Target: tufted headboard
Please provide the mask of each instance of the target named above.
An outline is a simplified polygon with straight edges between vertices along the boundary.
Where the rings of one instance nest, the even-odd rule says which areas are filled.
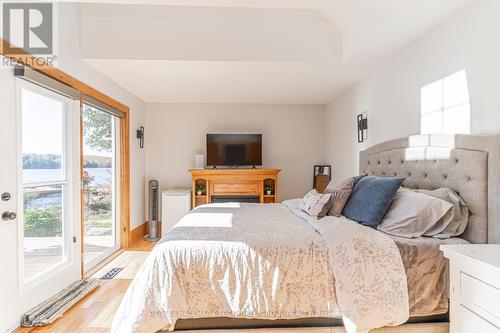
[[[411,188],[436,189],[442,187],[448,187],[453,189],[458,193],[468,206],[470,213],[469,223],[465,232],[461,237],[473,243],[500,243],[500,135],[488,136],[456,135],[417,135],[406,138],[392,140],[379,144],[360,152],[360,173],[385,177],[397,176],[406,178],[403,186]]]

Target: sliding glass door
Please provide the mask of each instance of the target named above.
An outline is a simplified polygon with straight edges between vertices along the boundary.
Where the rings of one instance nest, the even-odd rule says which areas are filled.
[[[73,78],[51,70],[34,71],[26,67],[16,67],[15,71],[5,69],[0,71],[0,99],[5,107],[0,112],[0,154],[1,194],[0,251],[3,255],[1,260],[0,289],[0,299],[9,300],[0,306],[0,332],[11,331],[18,327],[22,313],[40,304],[81,278],[83,264],[87,271],[119,248],[121,230],[123,247],[128,246],[129,218],[129,150],[129,121],[126,107],[90,89]],[[119,227],[121,219],[119,207],[121,207],[123,227]],[[88,91],[91,96],[85,95],[83,91]],[[89,105],[81,106],[82,100]]]
[[[118,162],[119,118],[84,103],[82,112],[83,140],[82,162],[83,166],[82,184],[83,204],[83,262],[85,271],[91,269],[114,252],[119,249],[119,220],[117,206],[118,201],[119,167]]]

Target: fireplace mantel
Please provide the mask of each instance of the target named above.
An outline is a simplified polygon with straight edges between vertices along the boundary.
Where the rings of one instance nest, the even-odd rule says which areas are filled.
[[[211,203],[213,196],[221,196],[225,197],[232,196],[237,197],[250,196],[257,196],[259,199],[259,203],[278,203],[278,175],[281,169],[191,169],[187,171],[192,174],[192,188],[193,196],[192,204],[193,208],[202,204]],[[201,194],[196,193],[201,184],[204,189]],[[265,192],[271,188],[270,194]]]

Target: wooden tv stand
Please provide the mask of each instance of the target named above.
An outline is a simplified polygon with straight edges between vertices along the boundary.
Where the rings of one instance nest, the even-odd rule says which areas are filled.
[[[281,169],[191,169],[187,171],[192,174],[192,208],[204,204],[211,203],[213,198],[222,197],[252,197],[258,200],[259,203],[278,203],[278,175]],[[204,185],[204,192],[200,195],[196,194],[196,189],[199,184]],[[272,191],[270,195],[265,193],[265,186],[272,186]]]

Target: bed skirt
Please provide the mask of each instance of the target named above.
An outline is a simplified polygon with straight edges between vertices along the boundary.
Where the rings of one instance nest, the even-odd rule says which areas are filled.
[[[319,333],[347,333],[342,327],[308,327],[304,328],[300,327],[294,328],[280,328],[240,329],[229,330],[221,329],[193,330],[180,331],[186,333],[227,333],[231,332],[244,333]],[[395,327],[384,327],[370,331],[370,333],[449,333],[449,323],[445,322],[440,322],[438,323],[430,323],[406,324]]]

